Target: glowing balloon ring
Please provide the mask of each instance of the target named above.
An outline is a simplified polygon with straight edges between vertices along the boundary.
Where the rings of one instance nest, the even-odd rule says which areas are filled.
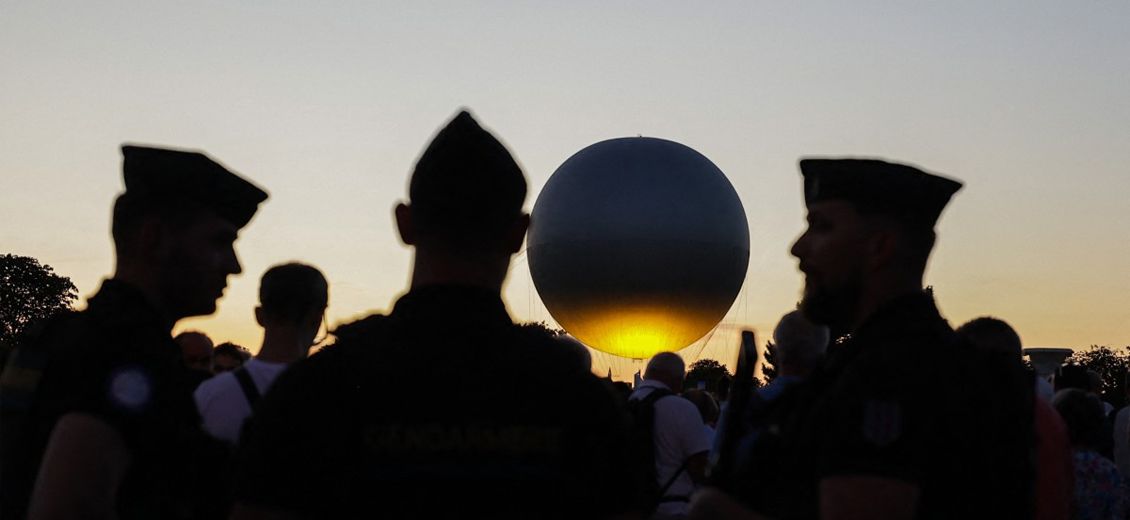
[[[596,143],[574,154],[555,171],[536,199],[528,239],[528,262],[535,287],[552,316],[567,331],[589,346],[614,355],[643,359],[660,352],[682,349],[707,334],[726,314],[742,286],[749,262],[749,229],[744,209],[730,181],[711,161],[693,149],[668,140],[640,137],[614,139]]]

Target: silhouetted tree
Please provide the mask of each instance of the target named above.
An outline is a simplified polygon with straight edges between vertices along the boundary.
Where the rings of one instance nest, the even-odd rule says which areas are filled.
[[[776,361],[775,346],[772,341],[768,341],[763,356],[761,367],[762,377],[764,384],[767,384],[773,381],[776,377],[778,372],[775,366]]]
[[[1125,347],[1121,353],[1107,346],[1091,345],[1088,350],[1075,352],[1066,360],[1065,364],[1079,366],[1098,373],[1102,380],[1102,398],[1117,408],[1125,405],[1125,381],[1127,372],[1130,367],[1130,358],[1127,354],[1130,347]]]
[[[713,392],[717,392],[717,383],[722,378],[731,376],[727,368],[716,360],[705,358],[694,362],[689,367],[686,375],[684,384],[685,388],[695,388],[701,380],[705,383],[706,390]]]
[[[537,322],[526,322],[517,324],[518,328],[530,331],[539,331],[551,336],[557,336],[567,333],[563,330],[553,328],[544,322],[539,321]]]
[[[77,289],[69,278],[55,274],[50,266],[41,264],[34,258],[8,254],[0,255],[0,366],[2,366],[10,349],[14,347],[22,334],[34,323],[48,318],[60,311],[69,309],[77,296]]]

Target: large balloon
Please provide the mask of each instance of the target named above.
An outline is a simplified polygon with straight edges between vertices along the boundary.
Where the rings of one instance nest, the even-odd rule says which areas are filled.
[[[660,352],[682,349],[704,336],[724,317],[742,286],[749,260],[749,230],[743,206],[728,179],[710,160],[687,146],[667,140],[641,137],[613,139],[597,143],[574,154],[553,173],[535,203],[528,238],[528,259],[534,285],[553,318],[570,333],[589,346],[614,355],[643,359]]]

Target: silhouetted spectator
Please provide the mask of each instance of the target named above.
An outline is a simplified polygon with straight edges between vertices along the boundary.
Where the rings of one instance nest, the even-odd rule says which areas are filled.
[[[212,363],[213,343],[203,332],[189,331],[177,335],[174,340],[181,349],[182,357],[186,366],[189,370],[189,381],[188,385],[192,388],[196,388],[199,384],[213,376]]]
[[[213,374],[220,374],[234,370],[242,366],[246,360],[245,356],[247,351],[242,347],[230,342],[225,342],[215,347],[213,351]]]
[[[709,392],[699,389],[688,389],[683,392],[682,396],[694,404],[698,410],[703,422],[705,430],[711,445],[713,445],[719,416],[719,406]]]
[[[651,432],[653,436],[655,472],[659,502],[655,512],[657,518],[685,515],[690,496],[693,492],[696,484],[704,480],[707,456],[712,445],[703,426],[702,417],[694,404],[678,395],[681,391],[685,377],[685,363],[676,353],[665,352],[656,355],[649,360],[641,382],[630,396],[629,401],[638,401],[644,406],[652,406],[654,421]]]
[[[1078,389],[1089,392],[1091,388],[1091,382],[1085,367],[1069,364],[1060,367],[1054,381],[1056,393],[1065,389]]]
[[[1035,518],[1039,520],[1053,520],[1067,518],[1070,513],[1071,498],[1073,493],[1073,468],[1071,447],[1066,428],[1060,416],[1052,406],[1040,396],[1039,387],[1033,385],[1033,416],[1034,420],[1036,468],[1034,486],[1034,498]],[[1014,360],[1018,365],[1022,365],[1023,352],[1021,339],[1014,329],[1002,320],[990,317],[979,317],[962,325],[955,331],[976,347],[988,352],[995,352]],[[1035,382],[1043,381],[1032,372],[1031,376]]]
[[[210,338],[202,332],[196,331],[186,331],[177,335],[174,339],[181,349],[183,359],[186,367],[190,369],[206,372],[211,375],[212,367],[212,357],[214,345]]]
[[[814,324],[799,311],[793,311],[783,315],[774,330],[773,337],[774,351],[778,373],[776,378],[758,392],[758,397],[765,401],[775,401],[789,386],[805,381],[822,362],[830,340],[830,333],[827,326]]]
[[[630,396],[633,389],[631,384],[623,381],[614,381],[612,384],[616,394],[622,404],[627,402],[627,401]]]
[[[1114,461],[1121,474],[1125,476],[1130,476],[1130,404],[1119,410],[1114,421],[1112,438]],[[1124,384],[1124,389],[1127,398],[1126,402],[1130,403],[1130,384]],[[1130,380],[1130,374],[1127,374],[1125,379]]]
[[[1127,509],[1125,484],[1115,464],[1100,454],[1097,449],[1105,436],[1104,419],[1101,401],[1094,395],[1079,389],[1066,389],[1056,393],[1053,404],[1066,423],[1073,449],[1075,490],[1071,518],[1085,520],[1124,520]]]
[[[1094,370],[1087,370],[1088,386],[1088,391],[1100,399],[1100,401],[1103,405],[1104,415],[1110,415],[1114,410],[1113,405],[1103,399],[1103,380],[1101,374]]]
[[[1096,396],[1101,402],[1101,398],[1095,392],[1096,388],[1101,388],[1101,382],[1097,382],[1091,375],[1092,371],[1081,365],[1069,364],[1060,367],[1054,381],[1056,393],[1066,389],[1078,389]],[[1110,434],[1097,443],[1097,451],[1102,455],[1113,461],[1114,457],[1114,445],[1113,438],[1114,428],[1113,419],[1106,422]]]
[[[749,465],[755,463],[750,460],[754,446],[764,429],[767,416],[781,397],[788,389],[804,382],[822,363],[830,340],[830,333],[827,326],[814,324],[799,311],[792,311],[782,317],[775,328],[771,347],[775,356],[775,365],[778,371],[775,378],[752,395],[744,415],[749,425],[737,446],[737,452],[732,455],[741,464]]]
[[[717,402],[719,403],[720,409],[725,407],[729,399],[729,394],[732,383],[731,377],[728,375],[724,375],[717,381]]]
[[[415,249],[410,287],[396,302],[390,315],[374,315],[335,329],[336,343],[295,364],[280,376],[248,422],[241,438],[237,476],[237,505],[232,518],[323,518],[366,517],[421,518],[594,518],[625,512],[637,499],[621,487],[633,479],[627,453],[627,419],[608,386],[589,371],[578,370],[575,356],[544,333],[537,340],[514,325],[499,295],[512,255],[520,250],[529,220],[522,207],[526,192],[525,176],[506,148],[463,111],[438,133],[420,158],[409,183],[409,202],[396,205],[395,218],[401,240]],[[418,367],[426,367],[431,380],[425,385],[418,385]]]
[[[237,440],[243,424],[261,395],[265,395],[277,377],[291,364],[307,356],[321,325],[328,302],[328,284],[321,272],[312,266],[295,263],[273,266],[262,276],[259,293],[260,305],[255,310],[256,321],[265,329],[263,343],[257,355],[239,368],[218,375],[200,385],[193,395],[205,430],[214,437],[234,444]]]
[[[554,337],[555,341],[562,345],[576,357],[578,366],[585,371],[591,372],[592,368],[592,363],[591,354],[585,345],[571,335],[563,334]]]

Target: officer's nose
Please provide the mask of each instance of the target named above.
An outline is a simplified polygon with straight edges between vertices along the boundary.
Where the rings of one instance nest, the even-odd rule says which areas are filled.
[[[242,272],[242,268],[236,253],[232,247],[225,256],[223,267],[225,274],[239,274]]]
[[[801,259],[806,250],[808,232],[807,228],[793,243],[790,249],[790,254],[798,259]]]

